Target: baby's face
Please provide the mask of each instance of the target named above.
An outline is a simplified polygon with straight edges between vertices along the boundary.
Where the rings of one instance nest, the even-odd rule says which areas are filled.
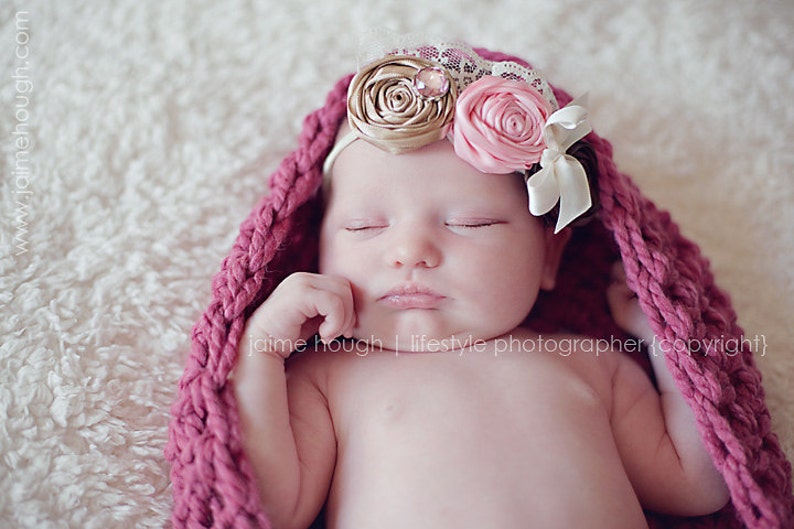
[[[319,272],[344,277],[352,283],[357,320],[355,337],[389,349],[410,350],[436,339],[450,345],[452,341],[490,339],[507,333],[519,325],[534,304],[539,288],[552,288],[560,249],[555,249],[554,236],[528,211],[526,189],[520,176],[483,174],[457,157],[450,142],[442,140],[410,153],[393,156],[359,139],[345,149],[335,162],[321,235]]]

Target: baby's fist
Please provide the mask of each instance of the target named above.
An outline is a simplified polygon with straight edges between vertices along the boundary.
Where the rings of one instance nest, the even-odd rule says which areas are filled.
[[[345,278],[305,272],[296,272],[284,279],[264,302],[252,315],[246,325],[245,333],[250,344],[256,345],[256,351],[270,353],[285,358],[301,344],[318,332],[323,342],[328,342],[341,335],[351,337],[356,320],[351,285]]]
[[[625,331],[637,337],[652,341],[654,336],[646,316],[641,309],[637,296],[627,285],[625,271],[620,261],[613,265],[612,276],[612,282],[607,289],[607,301],[614,320]]]

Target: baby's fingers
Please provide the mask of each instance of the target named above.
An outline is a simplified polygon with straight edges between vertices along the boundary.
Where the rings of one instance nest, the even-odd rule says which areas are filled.
[[[352,294],[349,289],[345,290],[331,292],[327,291],[318,294],[315,307],[317,311],[317,315],[323,318],[318,328],[318,332],[322,341],[327,343],[342,335],[348,336],[352,333],[352,329],[355,322]]]
[[[612,272],[613,281],[608,287],[606,293],[607,301],[614,320],[624,330],[639,337],[651,339],[653,335],[648,324],[647,318],[641,309],[637,295],[626,285],[626,275],[621,263],[616,263]]]
[[[351,284],[344,278],[318,275],[313,277],[313,283],[305,295],[304,318],[309,319],[318,317],[321,319],[317,331],[324,342],[329,342],[341,335],[351,336],[355,323],[355,312]]]
[[[265,340],[273,345],[278,353],[286,357],[300,343],[308,339],[319,330],[323,339],[329,341],[339,335],[352,332],[355,321],[351,286],[345,279],[304,272],[296,272],[282,281],[251,317],[247,323],[247,332],[257,339]]]

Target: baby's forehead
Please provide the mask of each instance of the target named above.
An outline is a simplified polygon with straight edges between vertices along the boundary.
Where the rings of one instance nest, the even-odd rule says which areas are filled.
[[[347,147],[339,156],[331,172],[325,176],[324,195],[327,203],[340,197],[345,204],[365,203],[369,201],[400,205],[410,207],[414,201],[426,204],[437,204],[453,207],[457,203],[462,207],[488,206],[495,201],[505,207],[527,208],[527,193],[523,175],[515,173],[497,175],[482,173],[456,156],[452,144],[444,139],[416,150],[398,154],[389,153],[363,141],[357,141]]]

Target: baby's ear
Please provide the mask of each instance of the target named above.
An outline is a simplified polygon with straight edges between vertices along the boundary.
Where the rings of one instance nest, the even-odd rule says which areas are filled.
[[[545,228],[545,235],[546,251],[540,286],[544,290],[553,290],[556,284],[556,278],[563,252],[572,235],[572,228],[566,228],[555,235],[553,227]]]

